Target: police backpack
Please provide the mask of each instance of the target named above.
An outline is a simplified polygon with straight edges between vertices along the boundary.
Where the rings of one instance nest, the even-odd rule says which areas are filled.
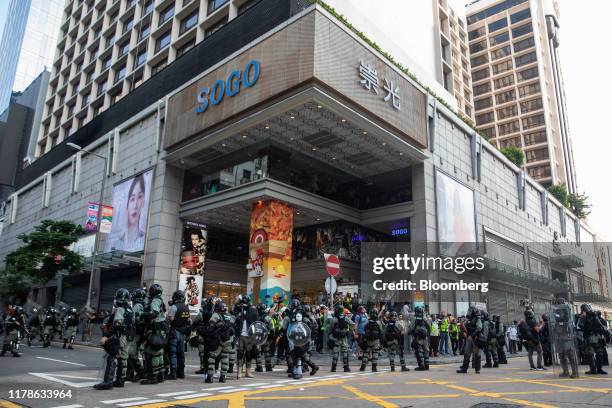
[[[374,341],[380,339],[381,333],[380,328],[377,322],[372,320],[371,320],[366,324],[365,331],[365,336],[366,340],[370,341]]]

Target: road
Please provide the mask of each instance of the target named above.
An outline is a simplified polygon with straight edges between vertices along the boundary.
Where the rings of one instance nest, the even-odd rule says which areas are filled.
[[[530,371],[525,357],[509,358],[509,364],[497,369],[483,369],[479,376],[472,371],[467,375],[456,374],[457,364],[433,364],[429,372],[423,373],[412,371],[405,373],[388,371],[388,366],[384,365],[375,373],[358,371],[358,361],[353,362],[353,373],[329,373],[329,366],[324,367],[313,377],[306,375],[301,381],[289,380],[281,367],[272,373],[256,373],[256,378],[250,379],[232,380],[225,384],[205,384],[201,375],[190,374],[197,369],[197,353],[188,353],[187,379],[167,382],[153,386],[127,383],[125,388],[106,391],[94,391],[91,386],[100,379],[103,354],[102,350],[78,345],[74,350],[64,350],[55,343],[51,348],[25,347],[21,358],[5,357],[0,359],[0,407],[72,408],[133,407],[159,408],[164,407],[256,408],[285,407],[299,404],[300,408],[345,408],[372,408],[441,407],[470,407],[480,404],[493,404],[497,407],[528,406],[543,408],[554,407],[612,407],[612,376],[583,377],[576,379],[559,379],[552,370],[544,372]],[[22,399],[10,398],[10,391],[23,390],[62,390],[71,392],[71,397],[51,399]]]

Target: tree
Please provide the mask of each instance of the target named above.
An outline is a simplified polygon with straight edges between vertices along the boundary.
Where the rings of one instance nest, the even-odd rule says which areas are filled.
[[[8,254],[5,259],[7,266],[11,273],[30,278],[33,283],[45,283],[55,277],[59,271],[64,270],[73,273],[80,271],[82,267],[82,259],[80,255],[67,248],[77,240],[79,235],[84,232],[83,228],[68,221],[43,220],[31,233],[17,236],[25,245]]]
[[[500,152],[516,165],[520,167],[524,164],[525,156],[523,150],[517,146],[511,145],[500,149]]]
[[[565,183],[558,183],[560,184],[553,185],[548,188],[548,192],[552,194],[557,200],[561,202],[564,206],[569,208],[569,197]]]
[[[11,304],[23,304],[27,299],[27,295],[31,286],[31,282],[29,278],[18,273],[9,267],[9,268],[0,271],[0,298]]]
[[[590,213],[591,204],[588,202],[589,198],[585,194],[573,193],[568,196],[569,208],[577,217],[581,219],[586,218]]]

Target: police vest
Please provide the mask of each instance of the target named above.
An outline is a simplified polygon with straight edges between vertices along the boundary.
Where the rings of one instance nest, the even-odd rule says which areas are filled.
[[[173,328],[183,333],[185,332],[190,324],[190,312],[188,306],[185,304],[180,304],[176,306],[176,310],[174,318],[172,321],[172,328]]]

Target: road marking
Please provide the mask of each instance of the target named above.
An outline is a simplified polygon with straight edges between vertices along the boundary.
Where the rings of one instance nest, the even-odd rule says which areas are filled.
[[[251,384],[245,384],[242,386],[247,387],[256,387],[270,384],[268,383],[255,383]]]
[[[609,394],[611,389],[609,388],[591,388],[575,386],[557,384],[546,382],[535,380],[523,380],[523,382],[531,384],[546,385],[546,386],[562,388],[567,389],[572,389],[587,392],[596,392],[600,393]]]
[[[295,380],[289,379],[285,380],[279,380],[275,382],[278,384],[282,384],[294,381]]]
[[[7,408],[22,408],[22,406],[6,400],[0,400],[0,407]]]
[[[354,387],[348,386],[342,386],[342,387],[355,395],[359,398],[366,401],[371,402],[380,406],[384,408],[398,408],[400,407],[396,404],[386,401],[380,397],[369,394],[362,391]]]
[[[174,399],[180,400],[181,399],[195,398],[200,397],[204,397],[212,395],[211,393],[195,393],[191,394],[179,396],[174,397]]]
[[[166,401],[162,399],[158,399],[156,400],[147,400],[143,401],[131,402],[120,404],[117,405],[120,407],[129,407],[138,405],[142,404],[146,404],[161,403]]]
[[[127,398],[110,400],[100,401],[101,403],[106,404],[111,404],[127,402],[134,401],[138,401],[147,400],[147,397],[134,397],[130,398]]]
[[[177,392],[165,393],[160,394],[156,394],[156,396],[161,397],[171,397],[179,395],[188,394],[190,394],[195,392],[197,391],[181,391]]]
[[[310,384],[318,381],[314,380],[304,380],[306,381],[301,381],[293,382],[292,385],[295,385]]]
[[[230,389],[234,389],[236,387],[230,386],[223,386],[221,387],[204,388],[201,390],[206,391],[217,391]]]
[[[65,385],[76,388],[84,388],[91,387],[97,383],[96,381],[80,382],[78,383],[60,379],[55,377],[61,375],[53,375],[41,373],[33,373],[31,372],[27,374],[39,377],[45,379],[49,381],[58,382]]]
[[[282,386],[282,384],[274,384],[270,385],[262,386],[257,387],[257,389],[263,389],[276,388]]]
[[[247,388],[239,388],[235,389],[231,389],[218,391],[221,393],[229,393],[234,392],[245,391],[250,390]]]
[[[480,397],[486,397],[505,400],[511,402],[523,405],[528,406],[539,408],[557,408],[552,405],[538,403],[526,400],[511,398],[503,397],[502,394],[491,392],[485,392],[461,386],[457,385],[449,384],[441,384],[447,387],[452,389],[462,391],[471,396]],[[434,381],[432,384],[436,384]]]
[[[67,405],[52,407],[53,408],[81,408],[84,406],[79,404],[78,404],[75,404],[71,405]]]
[[[41,359],[52,361],[59,362],[72,365],[81,366],[87,366],[84,364],[71,362],[63,360],[56,359],[44,357],[37,356],[36,358]]]

